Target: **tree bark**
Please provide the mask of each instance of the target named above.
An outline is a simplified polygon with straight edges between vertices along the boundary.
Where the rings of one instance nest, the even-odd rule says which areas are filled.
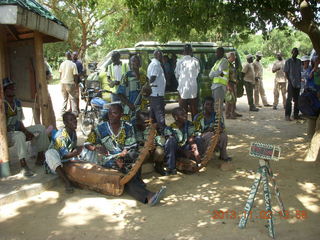
[[[291,21],[296,28],[301,31],[307,34],[309,37],[318,56],[320,56],[320,31],[318,26],[314,20],[315,17],[313,12],[310,6],[309,1],[305,0],[304,0],[300,2],[300,11],[302,18],[300,22]],[[305,161],[319,161],[320,156],[320,117],[319,115],[316,123],[315,132],[311,140],[310,146],[307,155],[305,159]]]
[[[7,138],[7,131],[6,120],[4,104],[4,96],[2,78],[7,77],[6,72],[6,66],[5,62],[6,54],[5,48],[6,40],[6,34],[3,30],[3,28],[0,24],[0,80],[0,177],[7,177],[10,175],[9,158],[9,152]]]
[[[316,124],[316,129],[314,134],[311,140],[310,146],[306,157],[305,160],[306,161],[314,162],[315,161],[320,161],[320,117],[319,115]]]

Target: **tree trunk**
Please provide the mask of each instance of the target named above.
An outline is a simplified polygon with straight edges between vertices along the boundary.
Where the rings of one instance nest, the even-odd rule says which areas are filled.
[[[320,161],[320,117],[319,115],[316,124],[315,132],[311,140],[310,146],[306,157],[305,160],[305,161],[309,161],[313,162],[316,161]]]
[[[316,124],[315,132],[311,140],[310,146],[307,155],[305,159],[305,161],[319,161],[320,156],[320,117],[319,115]],[[309,24],[308,30],[307,32],[302,30],[303,29],[298,29],[306,33],[309,37],[312,43],[314,48],[318,55],[319,57],[320,55],[320,31],[318,27],[315,23],[310,23],[312,24]]]
[[[9,152],[7,138],[7,133],[6,118],[4,104],[4,96],[2,79],[7,76],[6,65],[5,61],[6,55],[5,47],[6,43],[6,35],[4,31],[3,32],[3,28],[0,24],[0,36],[1,34],[0,43],[0,177],[7,177],[10,175],[9,158]]]

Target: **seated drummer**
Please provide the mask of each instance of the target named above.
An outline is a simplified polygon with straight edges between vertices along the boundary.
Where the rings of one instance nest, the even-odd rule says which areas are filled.
[[[149,126],[151,126],[147,123],[150,121],[149,114],[148,112],[143,112],[139,111],[136,115],[137,117],[135,127],[135,132],[136,140],[137,142],[139,147],[143,147],[146,140],[147,140],[149,133]],[[163,136],[157,135],[155,138],[154,144],[156,145],[155,149],[152,153],[151,151],[150,154],[149,160],[150,159],[152,158],[152,162],[154,162],[154,167],[156,172],[157,172],[161,175],[165,175],[164,168],[163,169],[164,153],[164,146],[165,140]]]
[[[77,121],[76,116],[70,112],[65,112],[62,116],[65,127],[59,130],[55,134],[52,138],[51,144],[45,154],[46,162],[52,172],[56,172],[63,181],[65,185],[65,189],[67,193],[72,193],[74,190],[71,183],[65,173],[62,167],[64,162],[77,159],[82,151],[82,146],[77,146],[77,134],[76,136]]]
[[[134,130],[131,124],[120,119],[122,118],[123,110],[121,104],[116,103],[110,105],[108,116],[109,120],[98,125],[93,132],[89,134],[86,145],[86,148],[91,151],[95,151],[98,144],[102,145],[108,151],[108,155],[105,157],[105,161],[102,166],[106,168],[110,168],[115,169],[125,174],[129,172],[136,160],[139,154],[137,150],[137,144],[134,133]],[[156,193],[150,191],[146,189],[145,184],[141,178],[141,171],[139,170],[137,174],[125,185],[125,190],[134,198],[143,203],[147,203],[153,206],[158,203],[165,193],[166,187],[164,186]]]
[[[194,127],[193,123],[187,120],[187,114],[183,108],[177,107],[172,110],[172,115],[175,121],[175,122],[168,127],[165,128],[165,135],[166,139],[165,146],[165,156],[168,168],[167,167],[166,175],[172,175],[176,174],[176,157],[184,157],[195,160],[198,163],[200,163],[201,159],[196,142],[196,136],[197,134]]]
[[[205,97],[203,104],[203,111],[195,116],[194,121],[195,126],[197,131],[201,133],[201,138],[202,144],[198,144],[202,147],[199,148],[200,153],[203,154],[209,145],[211,139],[218,125],[218,120],[216,114],[214,110],[214,99],[211,97]],[[231,161],[232,159],[228,156],[226,148],[227,148],[228,137],[224,130],[224,124],[223,117],[221,117],[220,125],[222,129],[217,146],[220,152],[220,159],[224,161]]]
[[[141,111],[146,111],[148,103],[147,97],[145,91],[140,92],[145,85],[148,81],[146,75],[139,71],[141,65],[139,56],[133,55],[130,59],[130,70],[122,77],[120,86],[117,91],[117,95],[118,95],[122,103],[124,110],[124,114],[123,119],[131,122],[135,123],[135,113],[140,110]]]

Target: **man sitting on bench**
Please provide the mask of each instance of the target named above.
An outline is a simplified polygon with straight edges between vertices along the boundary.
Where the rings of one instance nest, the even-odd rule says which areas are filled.
[[[16,147],[16,151],[21,165],[21,174],[26,177],[30,177],[34,174],[29,168],[26,162],[27,152],[27,141],[31,141],[31,145],[34,150],[37,154],[36,165],[42,165],[44,158],[44,151],[48,149],[49,144],[49,140],[44,126],[39,124],[28,127],[25,127],[22,121],[24,119],[21,102],[16,98],[15,93],[15,84],[8,78],[3,79],[4,97],[5,97],[4,101],[5,111],[7,123],[8,139],[8,143],[9,147],[14,146]]]

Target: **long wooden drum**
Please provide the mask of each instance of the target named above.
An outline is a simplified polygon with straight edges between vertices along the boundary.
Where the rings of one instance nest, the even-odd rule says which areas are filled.
[[[107,169],[95,164],[87,162],[68,162],[63,165],[64,170],[68,178],[76,185],[82,188],[93,190],[108,195],[119,196],[123,193],[125,184],[129,182],[135,175],[140,168],[145,159],[149,156],[149,152],[155,148],[154,142],[154,138],[156,134],[156,130],[155,125],[150,125],[149,135],[146,140],[144,146],[140,152],[139,156],[131,170],[126,174],[120,173],[119,171],[111,169]]]
[[[104,168],[96,164],[85,162],[70,162],[64,164],[64,170],[67,176],[73,183],[81,188],[88,189],[108,195],[119,196],[123,193],[124,189],[124,185],[121,185],[120,182],[121,179],[124,175],[116,170]]]

